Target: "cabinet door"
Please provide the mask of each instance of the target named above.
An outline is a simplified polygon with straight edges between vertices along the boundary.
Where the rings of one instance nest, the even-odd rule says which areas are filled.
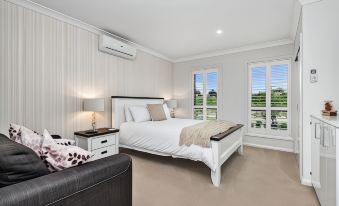
[[[336,206],[336,138],[336,130],[333,126],[328,126],[324,128],[324,145],[327,149],[326,158],[327,156],[326,163],[326,174],[327,182],[326,187],[327,185],[326,192],[326,197],[327,201],[326,202],[328,206]]]
[[[326,206],[327,204],[327,194],[326,196],[327,190],[327,180],[326,176],[327,162],[327,147],[324,146],[324,131],[325,125],[322,123],[320,126],[321,131],[320,134],[320,143],[319,152],[320,156],[319,161],[319,188],[316,189],[317,194],[320,202],[322,206]]]
[[[311,168],[312,174],[311,176],[312,180],[312,184],[315,189],[319,189],[320,185],[320,175],[319,177],[320,171],[320,167],[319,163],[320,157],[319,151],[320,153],[320,140],[321,130],[321,126],[320,122],[314,119],[312,119],[312,123],[311,126],[312,130],[311,135],[311,143],[312,147],[311,160]]]

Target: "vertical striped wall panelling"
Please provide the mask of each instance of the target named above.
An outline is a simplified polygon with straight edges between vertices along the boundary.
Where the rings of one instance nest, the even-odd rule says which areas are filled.
[[[172,63],[138,50],[137,59],[132,61],[106,54],[98,51],[98,35],[78,27],[3,0],[0,0],[0,20],[1,24],[0,39],[1,43],[0,64],[1,68],[0,75],[0,105],[0,132],[8,135],[8,124],[12,122],[24,125],[40,132],[45,128],[52,133],[59,134],[67,138],[72,138],[74,131],[90,128],[90,113],[82,111],[82,102],[84,98],[105,97],[105,112],[97,114],[98,127],[111,126],[111,107],[110,96],[115,95],[144,96],[155,96],[171,98],[172,94]]]

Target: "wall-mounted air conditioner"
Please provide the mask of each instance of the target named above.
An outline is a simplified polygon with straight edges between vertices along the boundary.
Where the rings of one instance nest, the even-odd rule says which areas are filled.
[[[109,36],[101,34],[99,38],[99,51],[100,51],[113,55],[121,57],[128,59],[135,59],[136,55],[136,48],[132,47],[132,46],[125,43],[117,40]]]

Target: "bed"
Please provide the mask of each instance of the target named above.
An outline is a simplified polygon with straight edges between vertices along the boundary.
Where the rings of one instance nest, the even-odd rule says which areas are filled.
[[[237,125],[224,132],[210,138],[211,142],[211,147],[202,147],[197,145],[185,146],[186,145],[179,146],[179,141],[181,130],[185,127],[198,124],[201,120],[171,118],[163,121],[127,122],[125,115],[125,105],[136,105],[159,104],[164,104],[164,98],[136,97],[116,96],[112,96],[112,127],[120,129],[119,136],[119,147],[126,148],[163,156],[171,156],[175,158],[184,158],[205,163],[211,170],[211,179],[214,186],[219,186],[221,179],[221,166],[234,152],[238,151],[239,154],[243,155],[243,145],[242,141],[243,131],[242,125]]]

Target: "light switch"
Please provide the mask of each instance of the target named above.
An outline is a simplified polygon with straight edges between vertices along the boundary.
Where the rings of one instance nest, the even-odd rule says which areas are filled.
[[[310,83],[314,83],[318,82],[318,77],[317,70],[315,69],[311,69],[310,72]]]

